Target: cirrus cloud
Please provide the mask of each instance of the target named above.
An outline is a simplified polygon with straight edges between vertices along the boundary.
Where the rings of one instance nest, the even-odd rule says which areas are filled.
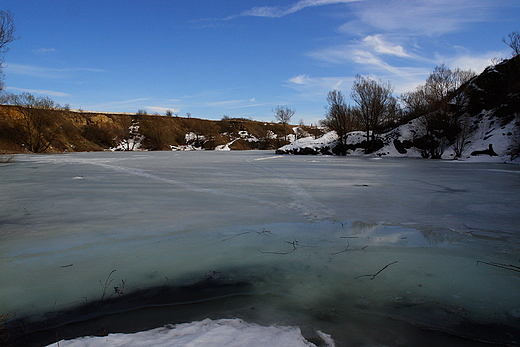
[[[55,91],[48,90],[34,89],[28,89],[24,88],[12,87],[9,86],[4,89],[17,92],[21,92],[21,93],[25,92],[33,94],[37,94],[50,96],[55,97],[71,97],[71,95],[67,93]]]
[[[495,0],[438,0],[434,1],[428,0],[382,0],[380,1],[366,1],[353,6],[352,10],[357,20],[345,23],[339,30],[344,33],[350,34],[376,30],[382,32],[398,32],[412,36],[424,35],[429,36],[440,35],[457,31],[469,23],[482,22],[494,17],[497,9],[502,5]]]
[[[77,72],[104,72],[104,70],[92,68],[48,68],[39,66],[22,64],[10,64],[6,66],[6,71],[12,74],[17,74],[26,75],[34,77],[45,78],[62,78],[67,77],[71,74]]]
[[[391,44],[385,41],[380,33],[376,35],[370,35],[364,38],[363,42],[373,47],[376,52],[384,54],[392,55],[400,57],[410,57],[410,55],[404,51],[403,46],[399,45]]]
[[[293,89],[301,93],[306,97],[317,97],[322,98],[328,91],[336,89],[349,89],[355,77],[342,76],[328,77],[311,77],[302,73],[302,75],[298,75],[289,79],[285,82],[285,86]]]
[[[277,6],[266,6],[254,7],[241,13],[241,16],[251,16],[262,17],[279,18],[299,11],[308,7],[325,6],[323,5],[341,4],[354,2],[359,0],[303,0],[294,3],[288,6],[283,7]]]

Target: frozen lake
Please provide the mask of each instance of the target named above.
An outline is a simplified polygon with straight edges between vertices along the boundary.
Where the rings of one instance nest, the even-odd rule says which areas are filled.
[[[210,319],[239,318],[250,323],[299,327],[304,337],[318,345],[319,331],[331,335],[338,346],[485,346],[476,340],[511,344],[520,343],[520,165],[412,159],[315,156],[281,156],[262,151],[228,152],[194,152],[114,152],[49,155],[18,155],[14,163],[0,164],[0,312],[15,324],[6,325],[16,337],[21,324],[33,346],[43,346],[64,338],[114,332],[134,332],[173,324]],[[26,342],[10,337],[10,343],[22,345]]]

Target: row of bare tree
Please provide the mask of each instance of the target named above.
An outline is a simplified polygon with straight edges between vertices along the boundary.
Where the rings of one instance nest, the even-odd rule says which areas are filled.
[[[345,155],[347,150],[347,139],[350,132],[360,130],[366,132],[365,152],[369,153],[378,149],[378,136],[385,130],[400,123],[421,117],[419,133],[424,144],[425,155],[434,158],[439,157],[443,149],[439,140],[448,136],[449,131],[460,133],[459,129],[462,127],[462,120],[451,119],[448,109],[449,96],[464,83],[475,76],[474,71],[457,69],[453,71],[442,65],[435,68],[428,78],[425,84],[420,86],[414,91],[406,93],[397,98],[393,96],[393,88],[390,82],[375,80],[358,75],[355,79],[350,96],[355,103],[355,106],[347,105],[343,93],[337,90],[330,91],[327,96],[328,108],[322,125],[337,132],[339,139],[339,153]],[[454,125],[460,128],[455,130]]]
[[[12,13],[8,11],[7,12],[0,10],[0,92],[3,88],[3,75],[1,71],[3,62],[3,54],[8,51],[8,44],[12,42],[17,39],[15,35],[15,28]]]
[[[7,117],[2,117],[2,132],[8,132],[10,138],[28,151],[35,153],[41,153],[46,151],[62,130],[63,118],[64,111],[67,111],[67,107],[62,107],[51,99],[47,97],[36,97],[29,93],[23,93],[19,95],[5,93],[0,98],[0,103],[14,106],[10,110],[13,114],[11,118],[16,120],[13,122],[7,122]]]
[[[398,106],[397,100],[393,95],[393,88],[389,82],[377,81],[364,76],[357,75],[352,87],[351,98],[356,104],[355,106],[347,105],[343,93],[337,90],[330,91],[327,96],[328,107],[326,117],[321,124],[337,132],[339,139],[339,153],[345,155],[347,151],[347,139],[350,132],[357,130],[363,130],[366,134],[365,152],[369,153],[375,150],[375,143],[377,138],[377,134],[380,133],[383,127],[395,120],[400,116],[400,109]]]

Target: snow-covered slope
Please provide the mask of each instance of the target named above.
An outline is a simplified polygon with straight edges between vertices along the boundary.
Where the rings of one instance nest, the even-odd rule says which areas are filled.
[[[440,145],[436,147],[442,159],[455,159],[479,161],[512,162],[510,148],[514,139],[519,140],[520,104],[520,55],[488,68],[481,74],[462,86],[453,93],[450,111],[450,116],[455,121],[453,126],[458,127],[463,118],[467,134],[462,138],[459,131],[457,137],[464,144],[462,154],[458,157],[455,152],[456,140],[444,138],[433,138]],[[428,149],[425,145],[424,138],[424,116],[414,119],[387,132],[379,135],[380,142],[377,150],[369,155],[376,156],[409,157],[429,157]],[[298,140],[277,150],[278,154],[336,154],[340,151],[334,150],[339,142],[335,132],[330,132],[317,139],[309,137]],[[366,133],[357,131],[347,134],[347,155],[365,155],[365,147]],[[520,162],[518,158],[512,161]]]
[[[470,136],[470,143],[462,155],[461,160],[504,162],[512,162],[508,150],[515,128],[514,121],[502,126],[493,119],[492,114],[482,115],[482,120],[478,122],[477,128]],[[421,120],[417,119],[380,136],[385,145],[380,149],[369,155],[374,156],[405,157],[422,157],[421,150],[415,147],[405,148],[399,151],[395,144],[396,140],[402,143],[413,140],[415,134],[416,124]],[[295,141],[278,149],[277,154],[334,154],[333,149],[337,145],[338,135],[332,130],[319,138],[307,137]],[[365,132],[356,131],[348,134],[347,146],[358,147],[347,151],[347,155],[361,156],[365,154],[361,144],[365,139]],[[455,159],[455,153],[450,145],[442,154],[442,159]],[[496,155],[487,154],[490,144]],[[518,158],[513,162],[519,162]]]

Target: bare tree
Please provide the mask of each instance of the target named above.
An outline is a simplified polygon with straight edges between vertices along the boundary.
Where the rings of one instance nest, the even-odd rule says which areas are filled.
[[[376,81],[369,78],[357,75],[353,84],[351,96],[358,106],[355,113],[360,124],[366,133],[367,143],[366,153],[373,152],[376,138],[376,133],[385,125],[395,118],[398,112],[398,106],[396,98],[392,95],[393,89],[390,82],[385,82],[380,80]]]
[[[425,87],[427,91],[427,97],[433,101],[439,102],[447,97],[449,92],[455,89],[457,86],[455,74],[444,64],[435,67],[432,73],[428,77],[426,81]]]
[[[427,79],[425,84],[417,87],[415,91],[406,93],[401,95],[401,99],[405,106],[406,113],[410,119],[421,117],[419,124],[421,125],[420,132],[421,132],[420,141],[424,157],[439,158],[450,143],[455,140],[460,142],[455,144],[457,155],[460,156],[465,149],[464,144],[469,134],[462,134],[456,138],[454,133],[458,130],[466,132],[470,131],[470,127],[455,119],[450,112],[450,106],[453,102],[457,104],[464,104],[464,100],[465,94],[461,93],[455,98],[453,93],[460,87],[476,75],[472,70],[450,69],[443,64],[436,67]]]
[[[15,28],[12,13],[8,11],[6,12],[0,10],[0,78],[2,77],[1,72],[3,61],[3,54],[9,51],[7,45],[18,38],[14,36]],[[3,88],[3,83],[0,79],[0,90],[4,89]]]
[[[305,124],[303,119],[300,119],[298,127],[296,129],[295,136],[296,134],[296,139],[299,139],[304,137],[306,133],[305,128],[304,130]]]
[[[280,123],[283,125],[284,142],[287,142],[287,132],[286,128],[294,114],[295,114],[295,110],[290,108],[286,106],[280,106],[281,105],[278,106],[271,111],[275,113],[275,119]]]
[[[513,51],[512,55],[514,56],[512,57],[519,55],[520,53],[520,33],[519,31],[515,31],[508,34],[507,38],[502,38],[502,42],[509,46]]]
[[[462,70],[458,68],[451,70],[443,64],[442,65],[435,67],[433,71],[426,80],[425,86],[427,95],[425,96],[429,99],[430,103],[437,103],[445,101],[448,96],[463,84],[477,75],[473,70]]]
[[[19,95],[10,95],[9,100],[10,104],[15,105],[20,117],[19,123],[17,125],[17,132],[16,140],[30,152],[39,153],[46,151],[61,131],[60,125],[62,108],[48,97],[36,97],[29,93],[23,93]]]
[[[399,97],[404,106],[404,113],[409,119],[413,119],[421,116],[427,114],[430,110],[430,106],[428,94],[426,87],[423,85],[416,87],[416,90],[410,92],[404,93]]]
[[[346,155],[346,149],[348,134],[355,129],[356,120],[355,111],[352,107],[346,105],[344,96],[341,91],[334,90],[327,93],[327,98],[328,106],[325,120],[321,120],[321,124],[329,129],[334,131],[337,133],[339,140],[339,151],[341,155]]]
[[[449,95],[462,85],[477,75],[471,70],[463,70],[459,69],[451,70],[443,64],[436,67],[427,79],[425,85],[418,86],[415,91],[402,94],[401,99],[405,105],[406,112],[414,118],[424,115],[441,108],[445,108],[448,103],[448,99]]]
[[[8,11],[7,12],[0,10],[0,53],[4,53],[8,51],[7,45],[17,39],[14,35],[15,29],[12,12]]]
[[[471,126],[470,120],[466,117],[461,117],[457,122],[457,124],[459,131],[452,146],[453,151],[454,149],[455,158],[461,158],[463,154],[467,151],[471,143],[470,139],[472,131]]]

